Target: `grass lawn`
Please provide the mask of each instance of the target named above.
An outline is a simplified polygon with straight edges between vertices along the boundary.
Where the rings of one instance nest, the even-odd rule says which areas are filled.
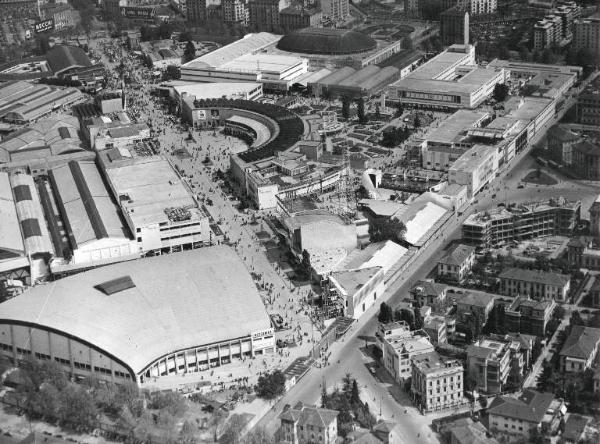
[[[549,175],[543,172],[536,170],[531,170],[522,180],[522,182],[530,183],[540,185],[545,185],[550,186],[559,183],[553,178]]]

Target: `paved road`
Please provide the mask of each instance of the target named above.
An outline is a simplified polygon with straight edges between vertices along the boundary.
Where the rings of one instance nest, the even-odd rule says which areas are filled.
[[[399,424],[403,441],[414,443],[430,443],[439,441],[437,436],[430,431],[429,426],[433,415],[423,416],[414,408],[408,396],[400,391],[391,384],[380,383],[370,374],[365,364],[370,360],[360,351],[365,344],[365,338],[373,337],[377,324],[376,316],[378,309],[378,304],[367,311],[346,335],[343,341],[334,344],[331,348],[331,356],[329,360],[333,365],[318,370],[312,369],[301,382],[290,390],[258,424],[273,432],[278,428],[278,416],[285,404],[293,404],[299,401],[313,404],[319,402],[323,381],[330,390],[333,385],[338,384],[346,373],[351,373],[357,380],[364,393],[363,401],[379,403],[383,419],[392,419]],[[582,199],[582,188],[579,184],[565,181],[554,187],[533,187],[517,188],[518,184],[531,165],[531,158],[526,157],[533,145],[541,142],[547,130],[561,118],[569,107],[565,106],[533,139],[529,148],[519,153],[491,184],[490,189],[477,196],[478,204],[470,206],[461,217],[454,217],[444,233],[436,238],[430,245],[421,251],[417,259],[401,278],[388,288],[383,298],[393,305],[400,301],[408,294],[409,284],[427,275],[438,257],[442,255],[442,246],[449,240],[460,236],[461,223],[473,212],[497,206],[498,192],[502,191],[503,198],[515,202],[538,200],[561,195],[570,200]],[[585,189],[586,197],[596,196],[598,187],[590,186]],[[370,411],[379,413],[380,410],[372,407]]]

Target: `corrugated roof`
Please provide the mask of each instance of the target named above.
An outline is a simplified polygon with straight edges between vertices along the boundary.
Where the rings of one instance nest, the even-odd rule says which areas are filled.
[[[255,331],[263,331],[271,327],[269,318],[256,288],[245,266],[233,250],[226,246],[215,246],[126,262],[99,268],[35,287],[19,296],[0,304],[0,317],[3,323],[20,322],[57,330],[90,343],[125,363],[136,373],[140,373],[153,361],[169,353],[185,349],[243,337]],[[107,297],[93,286],[125,275],[130,276],[135,286]],[[17,347],[29,347],[17,339]]]
[[[19,223],[11,189],[8,172],[0,172],[0,259],[7,256],[22,255],[25,253],[25,249],[20,230]]]

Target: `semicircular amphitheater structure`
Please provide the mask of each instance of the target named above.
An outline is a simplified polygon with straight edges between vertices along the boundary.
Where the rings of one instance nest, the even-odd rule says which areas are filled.
[[[182,383],[181,375],[201,372],[205,381],[210,381],[214,369],[244,358],[275,351],[274,336],[270,321],[253,280],[241,260],[229,246],[214,246],[194,250],[136,260],[99,268],[35,287],[0,305],[0,354],[19,362],[30,357],[57,362],[74,377],[81,378],[94,374],[102,379],[118,382],[133,381],[143,387],[156,383],[162,388],[173,388]]]

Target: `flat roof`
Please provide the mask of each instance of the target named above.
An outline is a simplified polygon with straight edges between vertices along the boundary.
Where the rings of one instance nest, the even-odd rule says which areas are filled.
[[[267,54],[245,54],[237,58],[221,65],[217,68],[224,70],[251,72],[269,72],[282,73],[302,63],[302,59],[298,57]]]
[[[245,95],[262,86],[258,83],[196,83],[177,84],[172,87],[180,97],[185,93],[195,97],[198,100],[216,98]]]
[[[0,317],[3,323],[22,322],[30,325],[57,330],[92,344],[125,363],[136,373],[140,373],[151,363],[164,355],[185,349],[248,336],[251,332],[262,331],[272,326],[253,281],[242,261],[232,249],[226,246],[214,246],[109,265],[38,286],[0,305]],[[108,296],[95,286],[126,276],[136,285]]]
[[[363,268],[350,270],[336,271],[332,272],[330,277],[336,282],[342,291],[344,291],[346,296],[353,296],[378,274],[383,269],[376,265],[375,267]]]
[[[472,171],[479,167],[481,163],[496,151],[498,147],[485,145],[474,145],[456,160],[451,167],[451,170],[466,172]]]
[[[262,49],[279,41],[283,36],[265,32],[248,34],[239,40],[211,52],[182,65],[182,68],[205,68],[209,67],[218,68],[246,54],[251,54],[256,51]]]
[[[446,119],[436,128],[431,129],[424,137],[428,142],[441,142],[446,143],[458,141],[460,135],[464,132],[476,125],[480,121],[489,116],[489,113],[481,111],[465,110],[458,110]]]
[[[151,157],[136,158],[135,161],[118,165],[109,165],[106,169],[106,175],[117,195],[121,206],[136,227],[170,221],[164,209],[186,207],[192,216],[190,220],[197,220],[203,215],[192,196],[168,161],[160,155]]]
[[[554,100],[550,98],[536,97],[526,97],[522,98],[513,96],[506,101],[505,109],[509,111],[508,116],[514,119],[521,119],[530,121],[535,119],[549,106],[554,104]]]

